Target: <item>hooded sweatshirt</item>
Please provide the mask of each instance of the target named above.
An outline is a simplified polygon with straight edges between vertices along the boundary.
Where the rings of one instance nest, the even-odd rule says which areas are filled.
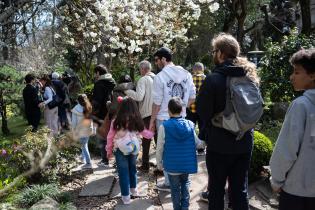
[[[106,103],[111,100],[111,95],[114,88],[116,84],[111,74],[105,74],[100,76],[98,80],[95,82],[93,92],[93,98],[92,102],[93,110],[93,114],[98,118],[103,120],[107,114],[107,110]]]
[[[241,154],[250,153],[252,149],[253,141],[253,132],[249,131],[245,133],[243,138],[237,142],[236,135],[232,134],[227,130],[223,128],[216,127],[212,125],[211,120],[216,114],[221,112],[224,110],[226,101],[226,81],[227,77],[238,77],[245,76],[246,74],[243,68],[239,66],[235,66],[231,61],[228,60],[223,63],[216,66],[212,73],[207,76],[202,85],[199,91],[196,102],[197,113],[203,123],[204,127],[200,131],[199,135],[200,139],[206,140],[207,146],[207,150],[210,151],[222,154]]]
[[[188,104],[189,99],[195,99],[196,95],[195,85],[194,85],[191,74],[186,70],[180,66],[170,65],[166,65],[154,78],[152,95],[153,93],[153,104],[160,105],[160,109],[157,115],[157,120],[165,120],[169,119],[168,108],[168,103],[171,98],[177,96],[183,100],[184,104],[182,115],[184,118],[186,115],[186,108]]]
[[[72,131],[74,135],[74,138],[82,138],[91,136],[91,135],[94,131],[94,126],[91,120],[86,119],[86,122],[83,123],[84,118],[83,111],[83,106],[82,106],[79,104],[78,104],[71,110],[72,114],[72,122],[71,120]]]
[[[272,175],[271,182],[272,185],[277,188],[281,188],[286,192],[297,196],[308,197],[315,197],[315,119],[315,89],[309,89],[304,92],[304,94],[293,101],[287,111],[283,125],[278,138],[270,161],[271,175]]]
[[[194,129],[194,125],[192,122],[181,117],[172,117],[161,125],[159,129],[158,138],[157,153],[156,157],[158,168],[161,169],[163,165],[165,171],[172,174],[190,173],[196,173],[197,171],[196,145],[200,144],[200,140],[196,137]]]

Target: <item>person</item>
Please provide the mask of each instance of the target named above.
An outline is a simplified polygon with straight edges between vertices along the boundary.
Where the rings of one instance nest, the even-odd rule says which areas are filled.
[[[44,92],[43,97],[44,101],[39,104],[39,107],[43,107],[44,109],[44,115],[45,123],[47,126],[51,131],[51,135],[55,136],[58,135],[59,131],[58,124],[58,106],[55,107],[51,109],[48,107],[48,103],[52,101],[53,100],[53,96],[57,93],[56,92],[53,87],[51,80],[48,76],[49,75],[44,75],[40,80],[41,83],[44,89]]]
[[[39,106],[38,106],[41,101],[39,100],[38,93],[38,89],[36,89],[34,85],[35,85],[36,79],[34,75],[32,74],[27,74],[25,77],[26,86],[23,90],[23,97],[25,109],[25,114],[28,122],[32,127],[32,132],[36,132],[38,128],[40,122],[41,112]]]
[[[174,97],[168,101],[168,110],[170,119],[164,122],[159,128],[158,135],[158,141],[156,157],[158,169],[164,168],[168,175],[171,189],[171,196],[174,210],[189,209],[189,198],[190,200],[189,189],[190,182],[189,179],[189,174],[197,173],[197,167],[196,146],[199,142],[194,129],[194,123],[181,117],[181,114],[183,106],[182,100],[178,97]]]
[[[184,105],[184,109],[182,113],[182,117],[186,117],[186,109],[190,104],[194,102],[196,93],[191,74],[186,70],[180,66],[175,66],[172,61],[172,51],[164,46],[156,51],[154,55],[155,63],[159,69],[163,69],[154,77],[152,94],[153,100],[152,111],[149,128],[153,131],[159,129],[159,127],[164,121],[169,119],[168,108],[168,103],[171,98],[176,96],[180,97],[183,101]],[[156,187],[158,190],[170,192],[169,182],[168,177],[166,172],[162,172],[164,173],[164,183],[156,185]]]
[[[196,95],[197,97],[200,88],[206,76],[205,77],[204,70],[204,65],[200,62],[196,62],[198,63],[195,63],[192,69],[193,73],[192,77],[193,79],[194,84],[196,88]],[[195,102],[191,104],[187,110],[187,119],[192,121],[195,125],[198,124],[198,129],[201,130],[202,126],[203,128],[202,121],[201,122],[198,115],[196,112],[196,106]],[[204,155],[204,147],[197,149],[198,155]]]
[[[58,115],[61,129],[69,130],[69,124],[67,116],[66,106],[68,106],[65,104],[69,103],[68,98],[67,91],[67,87],[65,83],[61,80],[60,81],[60,77],[59,73],[55,72],[53,72],[51,76],[52,80],[52,83],[57,95],[62,99],[62,104],[61,102],[58,106]]]
[[[94,84],[93,94],[92,98],[93,116],[100,120],[96,121],[96,122],[100,121],[104,119],[108,111],[107,108],[106,103],[111,100],[111,95],[114,88],[116,84],[112,76],[104,65],[101,64],[96,66],[94,70],[96,82]],[[99,145],[102,160],[97,164],[100,166],[104,166],[108,167],[109,165],[105,148],[107,140],[103,137],[101,135],[97,134],[98,145]]]
[[[290,79],[295,91],[305,91],[302,96],[295,99],[290,105],[288,109],[280,132],[270,160],[271,178],[271,184],[274,190],[280,193],[279,202],[279,210],[313,210],[315,207],[315,154],[314,150],[315,146],[315,61],[315,48],[311,49],[303,49],[298,51],[291,57],[290,62],[294,69]]]
[[[232,209],[236,209],[249,210],[247,194],[248,188],[248,172],[253,144],[253,130],[251,129],[245,132],[244,136],[240,140],[236,140],[237,136],[225,129],[213,125],[211,120],[216,114],[221,112],[225,109],[226,99],[226,83],[227,77],[241,77],[245,76],[258,85],[259,79],[256,72],[256,68],[254,64],[249,62],[246,58],[239,57],[240,51],[240,47],[238,42],[232,35],[221,33],[212,39],[212,53],[215,66],[213,73],[207,76],[200,88],[196,103],[197,112],[203,124],[203,128],[199,134],[199,137],[206,140],[207,145],[206,158],[206,163],[210,181],[209,186],[209,192],[208,197],[210,210],[224,210],[224,200],[225,188],[227,177],[229,177],[229,183],[231,190]]]
[[[139,69],[141,76],[137,83],[136,91],[131,90],[127,90],[126,89],[125,94],[133,99],[138,102],[139,102],[139,110],[145,126],[148,130],[149,129],[150,119],[151,117],[153,100],[152,95],[153,80],[155,75],[151,70],[151,63],[145,60],[139,63]],[[139,169],[144,172],[148,172],[149,170],[149,153],[150,149],[151,139],[143,139],[142,144],[142,164],[140,168]]]
[[[106,146],[107,156],[110,159],[114,150],[117,167],[122,198],[123,204],[130,204],[130,193],[134,196],[138,196],[136,187],[137,183],[137,176],[136,163],[137,155],[139,151],[139,134],[147,138],[152,138],[153,134],[147,130],[145,130],[144,124],[135,101],[129,97],[121,97],[119,107],[115,118],[112,122],[107,138],[108,141]]]
[[[86,94],[80,94],[78,97],[78,104],[71,110],[72,114],[72,121],[71,123],[74,134],[79,137],[81,145],[82,155],[82,159],[85,164],[82,167],[82,169],[91,169],[92,167],[90,155],[88,147],[89,137],[91,133],[89,130],[93,128],[92,123],[94,123],[90,120],[90,116],[92,112],[92,106]]]

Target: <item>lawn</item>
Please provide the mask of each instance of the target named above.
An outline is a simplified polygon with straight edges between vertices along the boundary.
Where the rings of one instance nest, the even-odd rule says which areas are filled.
[[[24,135],[25,131],[25,130],[28,126],[27,124],[27,120],[25,119],[21,116],[12,116],[8,121],[8,125],[10,132],[11,133],[7,136],[4,136],[1,131],[0,136],[0,141],[3,139],[12,140],[18,138],[23,135]],[[3,124],[0,124],[0,128],[2,125]]]

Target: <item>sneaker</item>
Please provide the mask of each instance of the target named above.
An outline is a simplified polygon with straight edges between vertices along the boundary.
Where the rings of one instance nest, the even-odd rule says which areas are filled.
[[[130,195],[126,196],[122,196],[122,198],[123,204],[127,205],[131,203]]]
[[[84,164],[81,168],[83,169],[81,170],[88,169],[92,169],[92,164]]]
[[[107,162],[108,163],[101,161],[100,162],[96,164],[99,166],[104,167],[109,167],[109,163]]]
[[[160,191],[171,192],[170,186],[165,185],[165,183],[161,183],[163,184],[158,184],[156,185],[156,189]]]
[[[200,200],[207,202],[208,202],[208,191],[204,192],[203,191],[200,195]]]

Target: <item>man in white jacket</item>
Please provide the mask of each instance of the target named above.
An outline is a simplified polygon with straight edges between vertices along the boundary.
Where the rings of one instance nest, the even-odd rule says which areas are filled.
[[[146,128],[149,129],[150,120],[151,118],[153,99],[152,94],[153,80],[155,75],[151,70],[151,63],[145,60],[139,63],[139,69],[141,76],[137,83],[136,91],[130,90],[126,90],[125,93],[126,95],[139,102],[139,110],[142,118],[144,122]],[[144,138],[142,142],[142,165],[139,169],[147,173],[149,170],[149,153],[151,141],[151,139],[146,139]]]
[[[154,131],[156,128],[157,132],[159,128],[164,121],[169,119],[168,107],[168,103],[171,98],[176,96],[181,98],[184,104],[183,103],[182,117],[186,117],[186,107],[191,106],[189,105],[195,101],[196,93],[195,86],[193,82],[191,74],[181,66],[175,66],[172,61],[172,51],[164,46],[156,51],[154,55],[155,63],[161,71],[155,76],[153,84],[153,93],[152,91],[153,98],[152,113],[150,123],[150,130]],[[167,174],[164,170],[165,181],[162,185],[157,185],[157,189],[164,191],[170,191],[169,182]]]

